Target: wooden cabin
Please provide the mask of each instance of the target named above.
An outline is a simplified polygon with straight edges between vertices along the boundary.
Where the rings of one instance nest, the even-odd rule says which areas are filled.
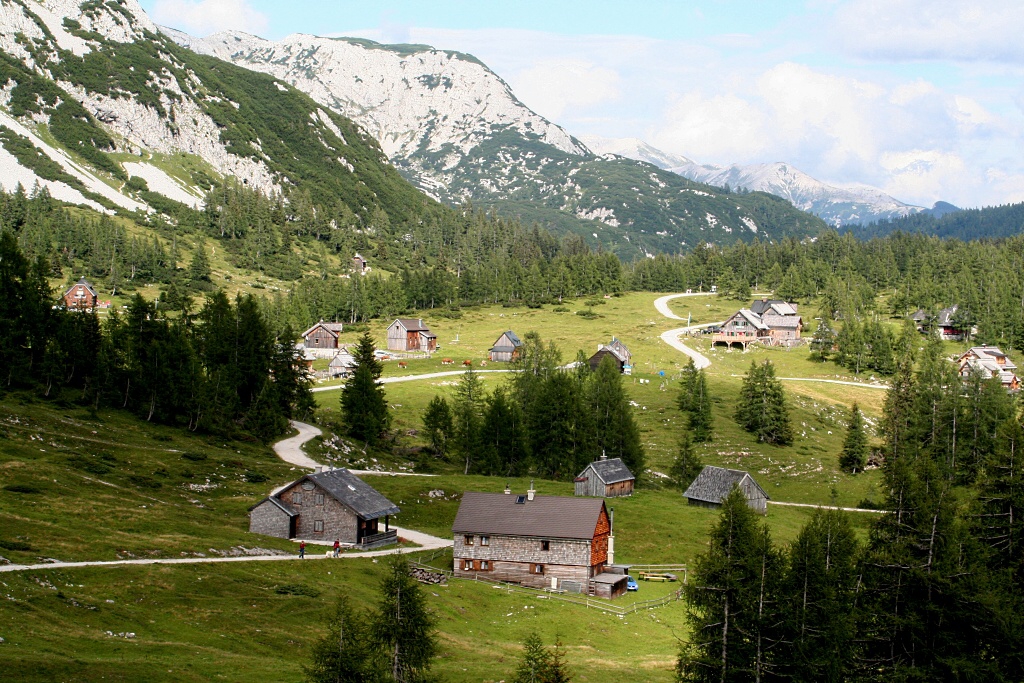
[[[614,336],[608,345],[599,345],[598,350],[588,361],[591,370],[596,371],[604,357],[611,356],[621,372],[625,374],[631,374],[632,366],[631,353],[625,345]]]
[[[303,346],[308,349],[337,349],[339,345],[339,336],[343,329],[343,323],[337,322],[325,322],[321,319],[320,321],[302,333],[303,342]]]
[[[938,313],[935,320],[935,331],[940,339],[950,341],[959,341],[964,339],[965,335],[965,331],[961,329],[958,323],[954,321],[958,310],[958,304],[947,308],[941,309]]]
[[[83,277],[79,281],[70,287],[63,295],[63,302],[67,310],[88,311],[92,311],[98,306],[98,294],[92,285]]]
[[[752,343],[757,342],[767,346],[794,346],[801,343],[802,319],[797,312],[797,304],[778,300],[763,299],[752,303],[751,309],[741,309],[722,324],[721,329],[712,336],[712,345],[722,344],[729,347],[737,347],[745,349]]]
[[[769,497],[748,472],[712,466],[706,466],[682,495],[687,498],[689,504],[712,508],[720,508],[722,502],[731,492],[733,488],[738,486],[743,492],[747,500],[747,505],[760,514],[767,514],[767,503]]]
[[[749,344],[760,341],[763,337],[767,337],[770,333],[768,326],[762,321],[760,316],[747,309],[741,309],[722,324],[721,329],[712,336],[712,346],[722,344],[728,347],[737,347],[745,350]]]
[[[469,577],[479,576],[536,588],[547,588],[614,597],[625,593],[627,577],[620,574],[612,575],[605,572],[605,567],[612,563],[614,550],[611,521],[603,499],[536,495],[532,489],[524,494],[465,492],[453,525],[454,543],[454,572],[456,576]]]
[[[336,540],[365,549],[397,543],[397,531],[389,527],[390,517],[401,510],[378,492],[346,469],[335,469],[304,476],[249,508],[250,514],[250,532],[270,536],[332,542]],[[379,526],[383,518],[383,531]]]
[[[523,343],[513,331],[509,330],[501,335],[495,342],[490,351],[489,357],[491,361],[502,362],[509,362],[518,357]]]
[[[328,374],[330,378],[341,377],[346,377],[350,375],[356,364],[354,356],[346,350],[340,350],[331,360],[328,367]]]
[[[422,319],[408,319],[398,318],[387,328],[387,350],[413,352],[418,351],[431,352],[437,349],[437,338],[424,323]]]
[[[620,458],[607,459],[603,455],[601,459],[590,464],[574,479],[575,491],[575,496],[608,497],[619,497],[632,495],[635,484],[635,477]]]

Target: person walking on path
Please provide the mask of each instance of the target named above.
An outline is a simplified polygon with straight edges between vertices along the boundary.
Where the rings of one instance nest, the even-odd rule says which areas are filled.
[[[305,541],[301,541],[299,545],[299,558],[304,560],[306,544]]]
[[[333,546],[334,556],[336,558],[340,557],[340,539],[336,539]]]

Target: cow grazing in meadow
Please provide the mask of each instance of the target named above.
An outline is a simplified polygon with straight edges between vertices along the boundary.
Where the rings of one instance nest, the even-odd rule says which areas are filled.
[[[463,367],[471,367],[472,365],[472,361],[468,359],[467,359],[462,362]]]
[[[408,367],[408,363],[404,361],[399,361],[398,366],[399,368],[404,369]]]
[[[441,362],[442,365],[450,365],[454,363],[453,359],[448,358],[444,358]]]

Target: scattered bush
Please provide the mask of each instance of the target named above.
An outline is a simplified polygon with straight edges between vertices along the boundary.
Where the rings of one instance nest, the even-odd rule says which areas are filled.
[[[262,483],[268,481],[268,477],[261,473],[253,471],[246,471],[244,475],[245,480],[249,483]]]
[[[0,539],[0,548],[11,551],[32,551],[33,549],[30,544],[19,541],[8,541]]]
[[[305,596],[314,598],[319,597],[320,591],[314,588],[300,584],[285,584],[275,587],[275,593],[283,595],[292,595]]]
[[[41,488],[30,484],[12,484],[4,487],[4,490],[14,493],[27,494],[36,494],[44,492]]]
[[[194,462],[198,462],[207,460],[207,455],[200,453],[190,452],[182,453],[181,458]]]
[[[144,475],[133,475],[128,475],[128,481],[132,484],[140,488],[153,489],[158,489],[162,487],[162,483]]]

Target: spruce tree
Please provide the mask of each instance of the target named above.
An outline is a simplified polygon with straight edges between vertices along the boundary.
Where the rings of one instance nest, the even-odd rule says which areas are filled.
[[[449,443],[454,433],[454,426],[451,408],[447,400],[443,396],[435,395],[428,405],[423,417],[423,424],[431,449],[437,457],[444,458],[447,454]]]
[[[188,268],[188,275],[191,285],[196,288],[203,289],[209,287],[211,280],[211,268],[205,253],[205,243],[201,238],[196,244],[194,253]]]
[[[692,430],[694,439],[698,442],[705,443],[711,440],[713,419],[711,409],[711,398],[708,389],[706,374],[703,369],[697,370],[694,361],[691,357],[682,372],[680,393],[677,402],[681,411],[688,415],[688,426]]]
[[[867,437],[864,431],[864,421],[858,406],[855,402],[852,407],[842,450],[839,461],[840,468],[844,471],[853,474],[864,469],[867,463],[868,445]]]
[[[355,363],[351,376],[343,387],[341,394],[341,409],[345,430],[351,436],[375,445],[390,426],[390,416],[384,390],[379,380],[383,368],[381,363],[374,355],[375,347],[369,332],[364,332],[353,354]]]
[[[389,560],[380,587],[380,601],[370,621],[369,636],[370,642],[376,653],[378,679],[387,683],[414,683],[426,681],[431,664],[438,651],[438,646],[434,618],[427,609],[426,598],[418,582],[411,577],[408,559],[398,554]]]
[[[704,468],[704,464],[695,451],[692,437],[688,431],[684,431],[679,444],[679,448],[670,470],[669,474],[674,485],[685,491]]]
[[[589,379],[588,404],[588,413],[593,416],[596,442],[596,450],[610,458],[620,458],[631,471],[640,475],[644,470],[644,454],[639,433],[628,398],[622,385],[622,375],[617,365],[608,354],[602,360],[593,376]]]
[[[754,361],[742,383],[740,398],[735,417],[739,425],[756,436],[759,442],[777,445],[790,445],[793,439],[793,432],[786,403],[784,390],[780,381],[776,378],[773,364],[766,359],[759,367]]]
[[[490,475],[519,476],[524,472],[528,462],[528,441],[523,414],[518,404],[509,398],[505,389],[499,386],[486,401],[480,437],[483,459],[478,470]]]
[[[314,642],[311,648],[311,663],[302,667],[307,683],[362,683],[370,677],[369,662],[370,651],[367,646],[367,630],[363,619],[349,604],[347,597],[342,596],[336,601],[333,613],[328,621],[328,632]]]
[[[565,662],[564,648],[559,638],[550,650],[544,646],[536,632],[531,632],[524,641],[524,649],[514,677],[511,683],[567,683],[572,680],[572,675]]]

